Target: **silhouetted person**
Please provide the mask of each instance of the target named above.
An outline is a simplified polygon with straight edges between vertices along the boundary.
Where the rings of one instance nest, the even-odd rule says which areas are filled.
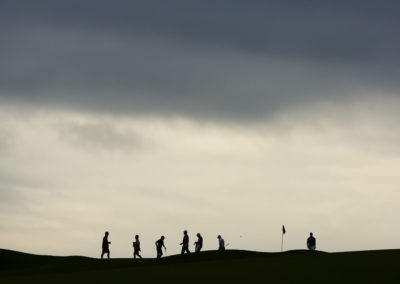
[[[140,246],[139,236],[137,234],[135,237],[135,242],[133,242],[133,246],[134,250],[133,258],[136,258],[137,255],[139,257],[142,258],[140,254],[138,253],[141,251]]]
[[[189,248],[189,237],[186,230],[182,233],[184,233],[184,235],[182,243],[179,245],[182,245],[181,255],[182,254],[186,253],[184,252],[190,253]]]
[[[108,237],[109,233],[107,232],[105,232],[105,236],[103,237],[102,246],[102,250],[101,259],[103,259],[103,255],[106,254],[107,254],[107,258],[109,259],[110,257],[109,244],[110,244],[112,243],[108,241]]]
[[[163,254],[162,252],[162,248],[163,246],[166,251],[166,248],[164,244],[164,241],[165,237],[163,236],[161,236],[161,238],[155,242],[155,243],[157,250],[157,258],[161,258]]]
[[[219,235],[217,236],[219,237],[217,237],[219,241],[219,246],[218,250],[220,251],[224,251],[225,249],[225,242],[223,238]]]
[[[313,236],[313,233],[310,233],[310,237],[307,240],[307,248],[312,251],[314,251],[316,248],[316,240]]]
[[[202,250],[203,243],[203,239],[200,233],[197,233],[198,240],[194,243],[195,247],[195,252],[200,252],[201,248]]]

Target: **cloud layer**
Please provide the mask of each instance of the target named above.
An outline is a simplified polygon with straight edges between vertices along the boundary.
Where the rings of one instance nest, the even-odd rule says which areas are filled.
[[[3,101],[20,100],[33,104],[62,108],[69,108],[128,114],[145,115],[185,116],[198,119],[249,120],[264,118],[295,106],[305,107],[314,102],[342,102],[349,98],[370,95],[398,96],[399,58],[397,53],[400,43],[397,34],[399,23],[396,11],[400,8],[396,1],[386,1],[377,5],[376,1],[351,1],[346,3],[310,1],[306,3],[239,1],[200,2],[175,1],[169,4],[163,1],[69,1],[65,3],[50,1],[21,2],[3,1],[1,5],[1,36],[0,59],[3,63],[0,68],[0,97]]]

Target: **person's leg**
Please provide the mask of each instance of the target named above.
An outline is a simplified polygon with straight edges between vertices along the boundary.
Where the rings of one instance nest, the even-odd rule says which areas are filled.
[[[182,248],[181,254],[184,254],[186,251],[186,253],[190,253],[189,248],[187,245],[183,245]]]

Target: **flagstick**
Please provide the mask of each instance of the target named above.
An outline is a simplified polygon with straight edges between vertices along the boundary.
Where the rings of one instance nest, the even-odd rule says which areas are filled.
[[[283,237],[284,235],[282,231],[282,235],[281,246],[281,252],[283,252]]]

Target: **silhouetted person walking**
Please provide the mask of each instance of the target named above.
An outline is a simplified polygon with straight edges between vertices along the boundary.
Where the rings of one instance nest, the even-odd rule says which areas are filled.
[[[133,242],[133,246],[134,250],[133,258],[135,259],[137,255],[140,258],[142,258],[140,254],[138,253],[141,251],[140,246],[139,236],[137,234],[135,237],[135,242]]]
[[[103,237],[102,246],[102,250],[101,259],[103,259],[103,255],[106,254],[107,254],[107,258],[109,259],[110,257],[109,244],[110,244],[112,243],[108,241],[108,237],[109,233],[107,232],[105,232],[105,236]]]
[[[163,246],[166,251],[166,248],[164,244],[164,241],[165,237],[163,236],[161,236],[161,238],[155,242],[156,247],[157,251],[157,258],[161,258],[163,254],[162,252],[162,248]]]
[[[189,237],[186,230],[182,233],[184,233],[184,235],[182,243],[179,245],[182,245],[181,255],[182,254],[186,253],[184,252],[190,253],[189,248]]]
[[[199,253],[202,248],[203,244],[203,239],[200,233],[197,233],[198,240],[194,243],[195,247],[195,252],[197,253],[198,251]]]
[[[218,250],[220,251],[224,251],[225,249],[225,242],[223,238],[219,235],[217,236],[219,237],[217,237],[219,241],[219,246]]]
[[[311,231],[310,236],[307,240],[307,248],[312,251],[314,251],[316,248],[316,240],[313,236],[313,234]]]

